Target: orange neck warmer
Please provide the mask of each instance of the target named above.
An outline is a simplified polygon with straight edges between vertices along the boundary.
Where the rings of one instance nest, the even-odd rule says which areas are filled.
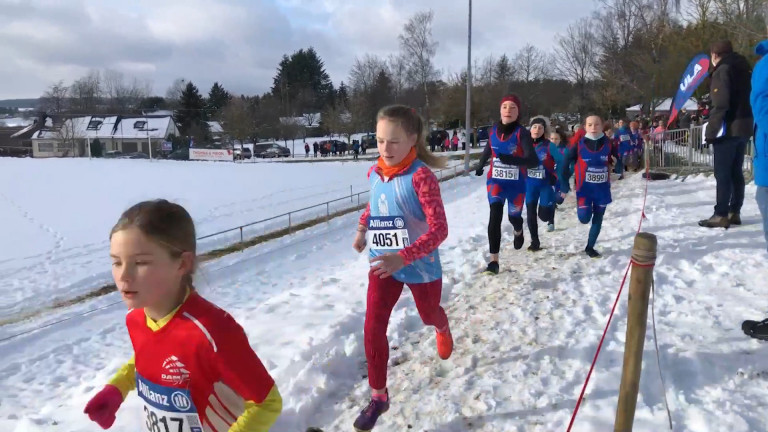
[[[407,168],[417,159],[417,154],[416,149],[417,148],[413,147],[405,158],[399,163],[393,166],[388,166],[381,157],[378,160],[377,165],[381,172],[383,176],[389,179]]]

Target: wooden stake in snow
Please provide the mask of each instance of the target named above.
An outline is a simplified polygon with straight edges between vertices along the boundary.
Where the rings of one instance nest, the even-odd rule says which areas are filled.
[[[647,324],[649,299],[657,250],[657,239],[655,235],[648,233],[638,233],[635,238],[632,256],[632,264],[628,302],[627,327],[622,376],[615,423],[614,432],[632,432],[640,381],[643,353]]]

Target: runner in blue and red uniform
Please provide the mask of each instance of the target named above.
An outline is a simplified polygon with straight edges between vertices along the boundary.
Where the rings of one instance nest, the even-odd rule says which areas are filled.
[[[607,205],[612,202],[610,183],[610,168],[618,157],[616,149],[611,143],[609,137],[604,134],[602,119],[596,115],[591,115],[586,118],[586,135],[576,145],[573,152],[569,153],[563,166],[567,166],[570,161],[575,161],[574,173],[575,177],[575,185],[578,207],[577,213],[580,222],[584,224],[592,222],[585,252],[590,258],[597,258],[601,256],[594,248],[601,229],[602,221]],[[569,179],[570,173],[561,171],[560,180],[562,197],[570,191]]]
[[[644,143],[642,132],[639,128],[639,123],[636,121],[632,121],[630,124],[630,135],[632,142],[632,154],[631,159],[634,166],[634,171],[638,172],[642,164],[642,157],[643,153]]]
[[[557,177],[555,171],[555,161],[550,152],[550,142],[546,137],[547,124],[545,118],[537,117],[530,122],[530,131],[534,146],[534,150],[537,156],[539,163],[537,167],[527,170],[526,191],[527,222],[531,238],[531,242],[528,250],[534,252],[541,249],[538,233],[538,224],[537,217],[549,224],[553,224],[555,197],[555,190],[554,186],[557,182]]]
[[[565,169],[569,172],[573,172],[574,163],[572,162],[563,168],[564,159],[565,160],[569,151],[570,151],[566,134],[562,131],[558,129],[551,133],[550,138],[550,153],[555,162],[555,172],[559,174],[561,169]],[[562,204],[564,200],[560,193],[560,183],[559,180],[555,183],[555,209]],[[553,212],[552,218],[548,226],[548,231],[551,232],[555,230],[555,213]]]
[[[477,177],[483,175],[485,163],[491,160],[490,171],[487,177],[487,188],[490,211],[488,231],[491,259],[484,273],[494,275],[499,273],[499,255],[504,204],[508,201],[508,214],[515,231],[514,244],[515,249],[521,249],[524,242],[522,208],[525,201],[526,183],[526,168],[535,168],[538,164],[538,158],[533,148],[532,140],[529,131],[518,123],[521,102],[517,95],[507,95],[501,101],[500,112],[501,120],[493,126],[489,134],[489,141],[481,157],[476,172]]]
[[[618,143],[618,159],[616,163],[616,169],[619,176],[619,180],[624,180],[624,172],[629,164],[631,155],[632,155],[634,147],[631,132],[624,119],[620,119],[618,124],[618,128],[615,132],[613,137],[615,142]]]

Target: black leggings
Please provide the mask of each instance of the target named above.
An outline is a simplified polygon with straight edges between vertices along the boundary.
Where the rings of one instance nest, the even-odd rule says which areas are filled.
[[[498,254],[500,250],[501,234],[501,228],[504,212],[504,202],[495,202],[490,205],[490,214],[488,228],[488,233],[490,252],[492,254]],[[511,216],[510,214],[509,219],[517,233],[523,230],[523,220],[522,216]]]
[[[538,218],[545,222],[550,223],[554,223],[554,206],[544,206],[538,207],[538,202],[526,203],[527,213],[527,222],[531,238],[538,241],[538,229],[537,212],[538,214]]]

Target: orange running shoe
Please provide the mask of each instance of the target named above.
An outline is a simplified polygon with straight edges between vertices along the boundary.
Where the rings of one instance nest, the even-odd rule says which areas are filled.
[[[437,348],[438,354],[441,359],[446,360],[451,356],[453,349],[453,341],[450,329],[443,333],[436,331],[436,336]]]

